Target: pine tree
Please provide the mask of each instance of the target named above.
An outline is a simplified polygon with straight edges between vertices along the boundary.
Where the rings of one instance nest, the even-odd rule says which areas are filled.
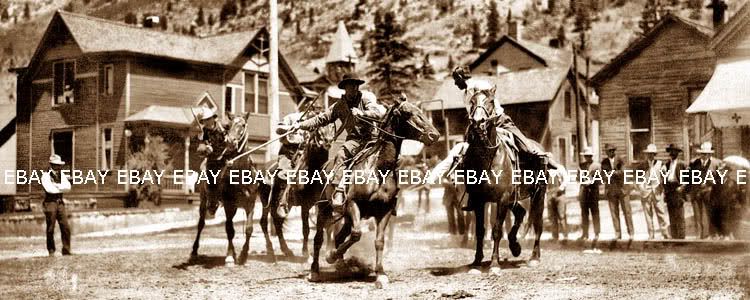
[[[74,8],[75,9],[73,1],[69,2],[68,3],[68,4],[64,6],[63,10],[69,12],[74,12]]]
[[[490,44],[496,41],[499,35],[500,28],[499,21],[500,17],[497,8],[497,4],[495,0],[490,1],[489,12],[487,18],[487,44]]]
[[[229,18],[229,17],[237,15],[238,10],[236,2],[233,0],[226,0],[221,9],[219,19],[220,19],[220,23],[224,24]]]
[[[426,54],[423,60],[421,69],[420,71],[424,78],[432,79],[432,77],[435,73],[434,67],[432,65],[429,59],[429,54]]]
[[[374,43],[367,60],[371,62],[371,69],[367,74],[371,79],[370,83],[374,90],[386,101],[391,100],[392,95],[409,92],[410,88],[414,86],[415,75],[412,71],[414,66],[407,63],[413,59],[414,50],[407,40],[402,38],[404,31],[403,27],[398,24],[392,12],[387,12],[383,16],[380,22],[375,23],[375,28],[370,38]]]
[[[647,0],[643,10],[642,11],[642,18],[640,22],[639,21],[639,26],[642,32],[640,33],[644,34],[651,30],[655,24],[659,21],[658,10],[659,9],[656,0]]]
[[[308,11],[308,26],[312,27],[315,21],[314,16],[314,9],[312,8],[311,7]]]
[[[171,12],[172,10],[172,2],[170,1],[168,2],[167,2],[166,6],[166,10],[167,12]]]
[[[30,5],[29,7],[29,2],[26,2],[24,8],[23,15],[24,19],[29,20],[30,20],[31,16]]]
[[[9,11],[8,13],[8,8],[3,8],[1,13],[0,11],[0,21],[5,22],[9,20],[10,18]]]
[[[161,29],[165,31],[168,30],[168,17],[165,15],[164,15],[160,17],[160,25]]]
[[[479,23],[477,20],[473,20],[471,26],[471,33],[472,47],[476,49],[481,47],[481,42],[482,44],[481,37],[481,31]]]
[[[130,24],[134,25],[137,24],[137,16],[132,12],[128,12],[125,16],[124,21],[126,24]]]
[[[198,11],[197,16],[195,21],[197,26],[203,26],[205,23],[205,19],[204,10],[202,6],[200,6]]]
[[[447,65],[447,69],[450,71],[452,71],[454,67],[454,62],[452,56],[453,55],[449,55]]]
[[[560,48],[563,48],[565,45],[567,41],[565,33],[565,30],[563,26],[561,26],[558,28],[557,35],[556,39],[557,38]]]
[[[207,21],[207,23],[209,26],[213,26],[215,23],[215,18],[213,14],[209,14]]]

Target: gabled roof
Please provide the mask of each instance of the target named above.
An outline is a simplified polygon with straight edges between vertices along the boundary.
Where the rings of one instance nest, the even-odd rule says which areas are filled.
[[[147,123],[176,128],[197,128],[196,123],[196,113],[189,107],[180,107],[156,105],[151,105],[146,108],[129,116],[125,120],[126,123]]]
[[[602,82],[618,73],[621,67],[629,61],[637,57],[641,52],[655,41],[665,29],[672,25],[684,26],[698,35],[708,40],[713,35],[713,29],[708,27],[680,17],[672,14],[669,14],[661,20],[649,31],[646,34],[629,44],[629,46],[613,59],[593,76],[591,81],[594,86],[600,85]]]
[[[338,21],[337,30],[334,36],[334,38],[329,50],[328,54],[325,59],[326,63],[337,62],[348,62],[355,63],[359,60],[357,54],[354,49],[352,40],[348,33],[343,21]]]
[[[727,43],[734,37],[746,26],[750,23],[750,3],[745,3],[741,9],[725,24],[718,30],[713,38],[710,43],[710,49],[715,50],[722,47]]]
[[[490,45],[487,50],[483,52],[480,56],[469,65],[469,69],[474,69],[480,65],[494,53],[499,48],[506,43],[510,43],[529,55],[531,57],[539,62],[544,66],[548,66],[548,62],[543,58],[536,53],[532,51],[528,48],[509,36],[505,34],[502,38],[495,42]]]
[[[553,100],[570,71],[567,67],[554,67],[552,68],[539,68],[513,72],[504,73],[497,76],[478,76],[472,77],[472,79],[485,80],[497,86],[496,95],[502,105],[508,105],[549,101]],[[464,98],[463,92],[456,87],[452,79],[448,79],[443,81],[433,99],[443,99],[443,104],[445,109],[464,108],[463,98]],[[428,110],[440,109],[440,103],[433,102],[426,106]]]

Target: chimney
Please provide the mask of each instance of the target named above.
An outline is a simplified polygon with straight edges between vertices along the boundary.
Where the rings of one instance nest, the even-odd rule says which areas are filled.
[[[521,41],[522,40],[522,36],[523,26],[522,22],[517,20],[512,20],[508,22],[508,34],[509,36],[517,41]]]
[[[712,20],[714,29],[718,29],[722,25],[724,24],[725,20],[725,13],[728,7],[724,0],[711,0],[711,3],[707,7],[713,9],[713,15]]]

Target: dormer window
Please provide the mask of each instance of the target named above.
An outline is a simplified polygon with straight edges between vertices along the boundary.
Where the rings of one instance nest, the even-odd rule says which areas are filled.
[[[74,103],[75,73],[75,61],[61,61],[53,64],[54,75],[53,90],[53,106],[63,104]]]

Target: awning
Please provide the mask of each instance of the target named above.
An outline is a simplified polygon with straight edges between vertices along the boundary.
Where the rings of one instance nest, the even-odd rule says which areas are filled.
[[[161,126],[175,128],[199,128],[195,125],[195,117],[198,113],[197,111],[193,112],[191,107],[179,107],[155,105],[151,105],[145,109],[131,115],[125,119],[125,123],[146,123]]]
[[[750,125],[750,59],[739,60],[719,63],[716,68],[712,77],[697,99],[686,111],[688,113],[708,113],[716,127],[725,127],[746,126]]]

